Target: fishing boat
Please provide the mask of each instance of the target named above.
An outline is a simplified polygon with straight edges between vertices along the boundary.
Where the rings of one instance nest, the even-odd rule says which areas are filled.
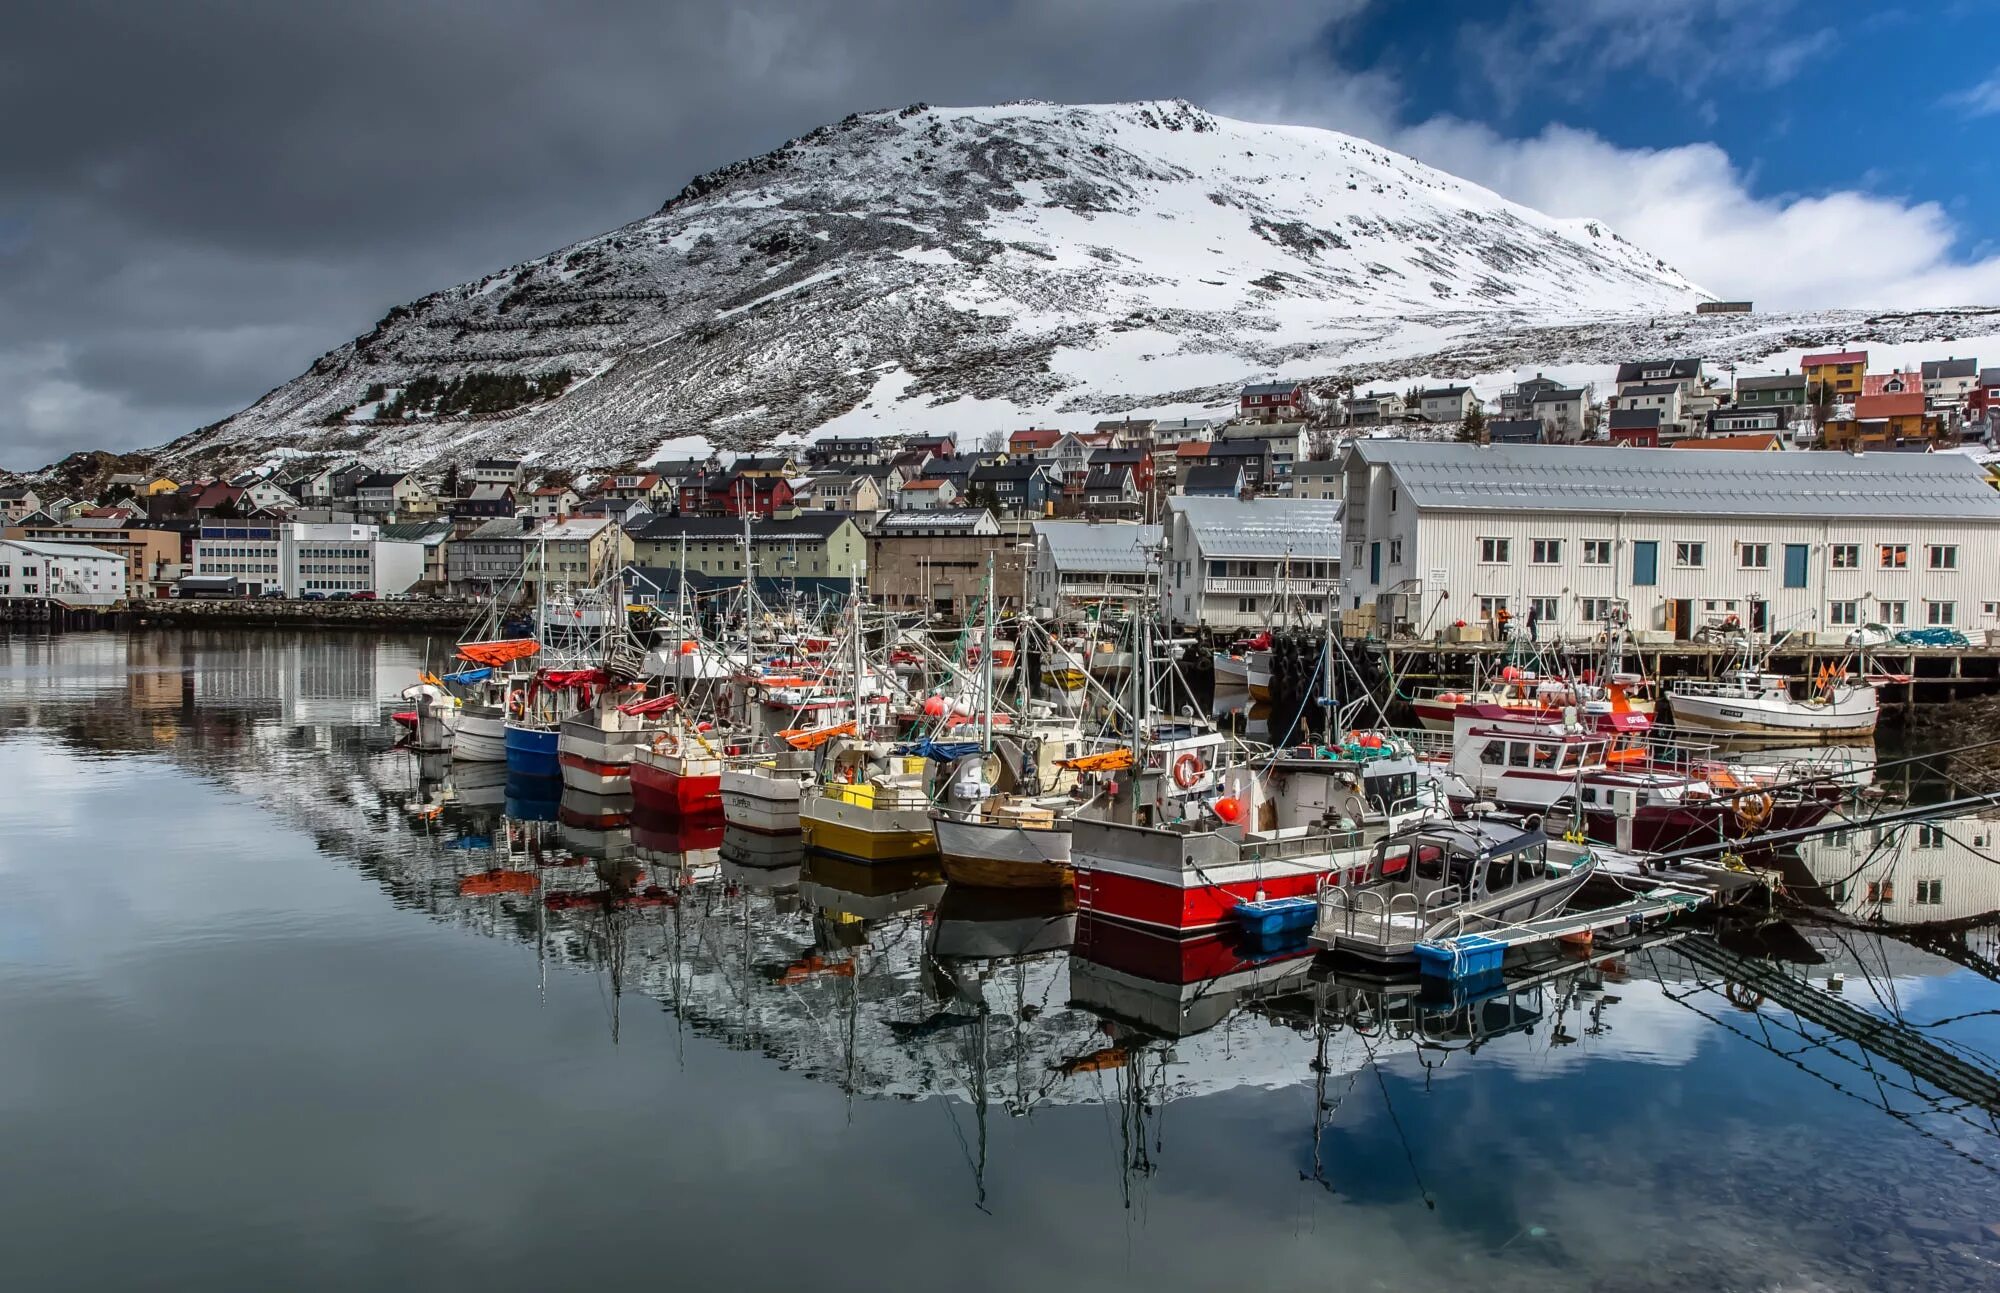
[[[824,779],[804,789],[800,807],[800,827],[807,847],[870,863],[933,858],[937,850],[930,817],[931,799],[926,789],[927,760],[920,755],[896,754],[894,743],[843,737],[829,746],[822,771]]]
[[[1676,725],[1738,736],[1778,738],[1790,741],[1837,741],[1873,735],[1879,716],[1879,697],[1876,682],[1830,665],[1822,669],[1802,696],[1795,693],[1791,678],[1754,667],[1738,668],[1717,681],[1685,680],[1672,683],[1666,696]]]
[[[658,731],[649,743],[633,750],[630,772],[631,791],[640,807],[665,817],[680,818],[722,817],[721,777],[728,760],[726,751],[714,744],[713,733],[696,724]]]
[[[523,662],[540,651],[540,643],[532,638],[513,638],[459,644],[458,655],[469,667],[443,676],[442,682],[460,696],[462,702],[453,732],[452,753],[455,763],[506,762],[507,695],[527,687],[530,676],[519,671]]]
[[[1244,690],[1257,699],[1269,699],[1272,675],[1270,634],[1266,632],[1234,643],[1226,650],[1212,652],[1215,685],[1218,690]]]
[[[1492,815],[1462,821],[1429,822],[1386,838],[1375,847],[1358,882],[1323,888],[1311,943],[1324,950],[1377,963],[1415,966],[1418,945],[1558,914],[1593,875],[1599,862],[1593,846],[1552,839],[1525,824]]]
[[[1420,689],[1409,699],[1414,716],[1423,727],[1437,731],[1451,731],[1457,714],[1466,707],[1538,714],[1558,713],[1564,709],[1596,704],[1611,712],[1651,715],[1656,711],[1641,674],[1619,673],[1600,684],[1589,670],[1583,677],[1573,679],[1509,665],[1502,669],[1495,685],[1466,689],[1438,688]]]
[[[958,757],[945,774],[946,795],[930,815],[943,870],[952,885],[985,889],[1069,889],[1074,881],[1068,820],[1082,802],[1078,796],[1093,768],[1088,758],[1095,743],[1086,739],[1074,719],[1032,721],[1022,732],[993,736],[989,748]]]
[[[620,704],[617,692],[607,688],[596,697],[595,703],[563,720],[558,730],[558,763],[565,788],[593,795],[629,794],[631,790],[631,764],[638,749],[647,745],[661,729],[657,717],[671,710],[676,698],[666,697]]]
[[[568,718],[591,706],[607,681],[602,671],[594,668],[568,669],[540,668],[524,686],[511,689],[507,696],[507,717],[504,728],[505,757],[511,775],[562,780],[560,755],[561,726]]]
[[[403,690],[399,697],[411,707],[393,712],[390,719],[411,748],[423,753],[447,751],[451,748],[459,715],[464,703],[444,687],[441,682],[426,675],[424,680]]]
[[[1820,821],[1850,789],[1837,777],[1805,783],[1758,775],[1740,766],[1692,756],[1672,765],[1654,761],[1650,748],[1618,743],[1618,737],[1566,722],[1542,723],[1462,714],[1441,783],[1453,807],[1463,812],[1482,801],[1521,813],[1546,814],[1558,809],[1581,818],[1587,836],[1600,843],[1653,851],[1712,840],[1747,838],[1768,831],[1808,827]]]
[[[787,729],[774,736],[780,748],[773,752],[746,755],[725,764],[720,775],[719,791],[724,819],[729,825],[765,834],[786,834],[800,831],[800,806],[806,790],[818,777],[816,751],[834,739],[855,734],[856,724],[851,721],[813,729]]]

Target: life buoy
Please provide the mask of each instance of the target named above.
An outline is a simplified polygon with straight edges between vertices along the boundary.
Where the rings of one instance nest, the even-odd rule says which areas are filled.
[[[680,747],[680,740],[677,734],[670,732],[660,732],[653,740],[653,750],[672,756],[678,754]]]
[[[1763,791],[1738,798],[1734,810],[1739,824],[1746,831],[1755,832],[1760,830],[1770,822],[1774,806],[1771,795]]]
[[[1172,767],[1172,776],[1175,784],[1184,790],[1192,788],[1200,779],[1204,770],[1200,759],[1192,753],[1183,753],[1176,758]]]

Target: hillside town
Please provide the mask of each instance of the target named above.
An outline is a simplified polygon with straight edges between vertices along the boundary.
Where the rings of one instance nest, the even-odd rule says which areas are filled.
[[[195,480],[119,474],[82,500],[27,481],[0,487],[0,600],[104,608],[164,598],[486,599],[503,589],[528,602],[551,584],[595,584],[623,572],[635,594],[755,581],[768,597],[844,597],[853,588],[885,608],[959,614],[980,594],[990,553],[1003,605],[1050,614],[1065,601],[1155,596],[1169,621],[1225,633],[1338,610],[1366,632],[1426,637],[1524,618],[1551,634],[1591,632],[1616,613],[1640,635],[1673,641],[1719,619],[1788,627],[1837,641],[1865,624],[1975,632],[2000,628],[1999,582],[1966,527],[1996,522],[2000,369],[1953,355],[1904,368],[1873,366],[1865,349],[1806,354],[1795,372],[1736,377],[1689,356],[1626,361],[1605,390],[1534,376],[1498,392],[1461,384],[1393,390],[1275,380],[1244,385],[1229,417],[1119,417],[1070,426],[943,434],[834,435],[802,446],[571,471],[488,457],[428,475],[344,459],[293,463]],[[1641,537],[1625,521],[1646,514],[1702,518]],[[1105,524],[1130,527],[1085,543],[1066,536]],[[1852,491],[1815,487],[1835,477]]]

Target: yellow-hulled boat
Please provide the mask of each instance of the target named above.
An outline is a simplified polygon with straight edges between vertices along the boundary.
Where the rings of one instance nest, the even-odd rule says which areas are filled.
[[[937,848],[930,817],[930,803],[922,788],[920,775],[878,775],[853,783],[827,783],[808,790],[800,808],[800,827],[806,847],[865,862],[903,861],[936,856]]]

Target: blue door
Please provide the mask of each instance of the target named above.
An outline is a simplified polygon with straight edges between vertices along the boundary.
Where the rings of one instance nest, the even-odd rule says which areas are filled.
[[[1381,582],[1381,544],[1378,540],[1370,544],[1370,583],[1378,586]]]
[[[1784,550],[1783,587],[1790,589],[1795,588],[1802,589],[1807,587],[1808,544],[1786,544]]]
[[[1632,581],[1635,586],[1653,586],[1657,583],[1658,541],[1635,541],[1633,551],[1633,572]]]

